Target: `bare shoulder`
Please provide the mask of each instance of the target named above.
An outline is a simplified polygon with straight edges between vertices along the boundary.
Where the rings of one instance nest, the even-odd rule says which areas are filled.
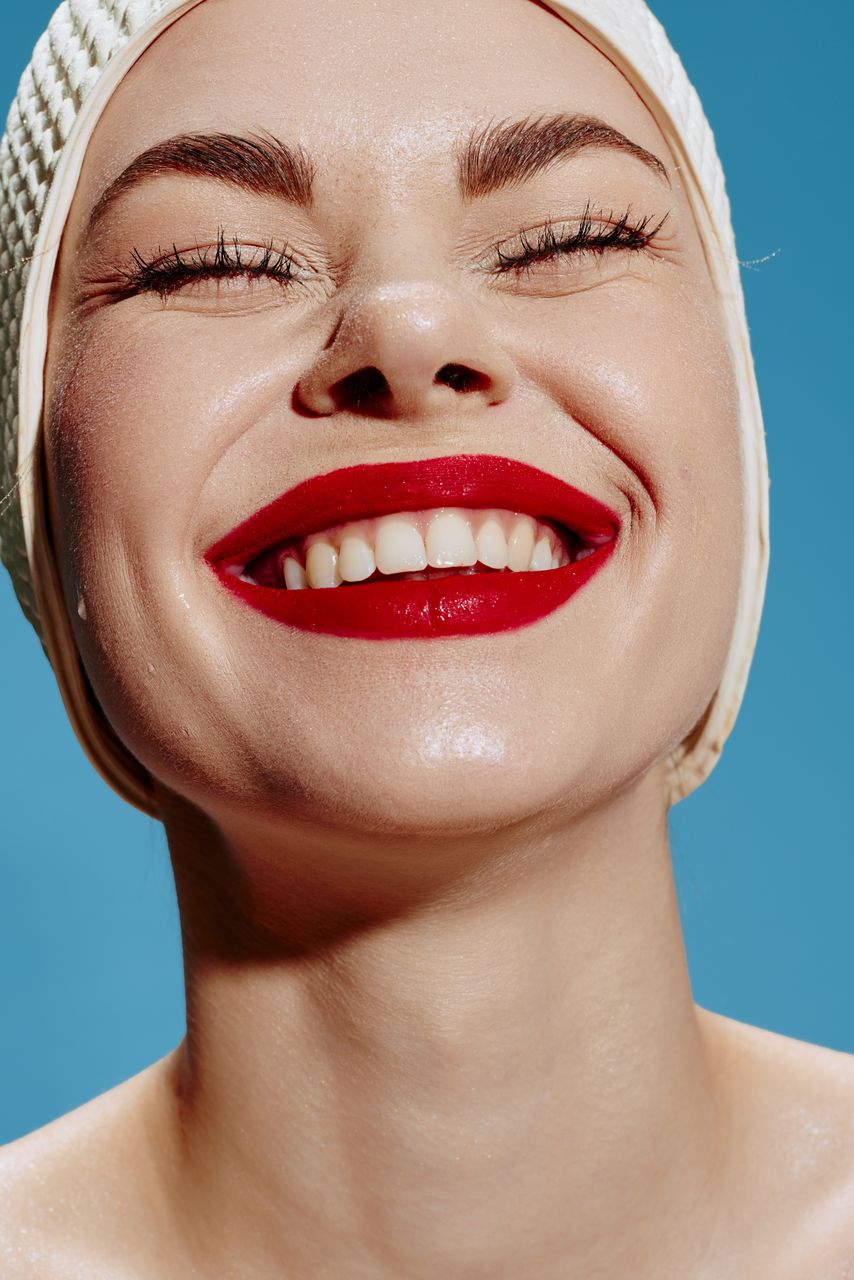
[[[5,1280],[67,1280],[71,1276],[84,1275],[91,1280],[136,1280],[133,1209],[129,1216],[125,1208],[149,1181],[149,1158],[145,1122],[152,1095],[160,1086],[165,1059],[130,1079],[28,1135],[0,1147],[0,1272]]]
[[[776,1280],[854,1280],[854,1056],[701,1010],[701,1026],[713,1048],[710,1059],[726,1084],[724,1092],[730,1101],[731,1133],[735,1152],[734,1201],[756,1224],[757,1260],[765,1256]]]

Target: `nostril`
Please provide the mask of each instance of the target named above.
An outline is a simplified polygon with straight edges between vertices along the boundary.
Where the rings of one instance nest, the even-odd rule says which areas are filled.
[[[436,375],[434,381],[438,383],[442,383],[455,390],[463,392],[482,391],[487,390],[490,384],[490,379],[485,375],[464,365],[449,363],[443,366]]]
[[[367,365],[353,371],[333,383],[328,393],[335,408],[363,412],[386,413],[394,403],[404,404],[413,398],[418,399],[429,389],[429,383],[420,384],[420,376],[410,380],[405,377],[388,379],[378,366]],[[457,363],[445,363],[434,376],[431,385],[443,385],[458,393],[489,392],[494,381],[487,375],[470,366]]]
[[[386,379],[380,370],[373,366],[368,366],[351,373],[336,383],[332,391],[339,408],[344,406],[357,407],[366,402],[372,402],[389,394],[391,390]]]

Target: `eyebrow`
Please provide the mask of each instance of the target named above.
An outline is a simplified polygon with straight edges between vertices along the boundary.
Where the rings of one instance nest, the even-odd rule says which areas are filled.
[[[607,148],[619,150],[639,160],[651,169],[670,186],[670,179],[667,169],[659,158],[600,119],[591,115],[558,113],[534,118],[493,122],[479,130],[473,130],[458,156],[459,185],[463,199],[470,200],[484,196],[501,188],[522,183],[559,161],[571,158],[587,148]]]
[[[99,197],[88,220],[89,235],[121,197],[147,180],[171,172],[225,182],[255,194],[273,196],[306,209],[312,205],[315,167],[301,146],[291,147],[270,134],[239,135],[221,132],[180,134],[155,144],[136,157]],[[474,129],[456,151],[458,189],[464,200],[471,201],[508,186],[521,184],[556,163],[571,158],[587,148],[617,149],[642,161],[670,186],[669,174],[660,159],[600,119],[586,114],[559,114],[496,122]]]
[[[93,208],[88,224],[89,235],[117,200],[149,179],[169,172],[222,181],[256,194],[273,196],[304,207],[311,206],[314,171],[310,161],[301,147],[290,147],[271,135],[215,133],[210,134],[190,133],[175,136],[152,146],[137,156],[104,191]]]

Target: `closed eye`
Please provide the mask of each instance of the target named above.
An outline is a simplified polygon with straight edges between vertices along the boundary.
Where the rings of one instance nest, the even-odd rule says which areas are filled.
[[[651,214],[635,220],[629,208],[616,220],[613,213],[594,212],[588,202],[581,217],[573,222],[556,222],[551,219],[535,229],[523,231],[512,240],[499,243],[492,248],[494,259],[485,261],[482,266],[496,275],[525,274],[536,264],[574,255],[590,254],[601,255],[613,250],[635,252],[648,251],[668,219],[668,212],[654,225]]]
[[[132,253],[133,266],[121,273],[129,291],[136,293],[155,292],[165,299],[192,281],[215,279],[223,281],[236,278],[260,279],[270,278],[285,286],[302,283],[305,278],[300,267],[285,250],[276,250],[271,242],[261,246],[242,245],[236,238],[228,245],[221,230],[215,247],[197,247],[190,251],[179,251],[175,245],[168,253],[147,261],[135,248]]]

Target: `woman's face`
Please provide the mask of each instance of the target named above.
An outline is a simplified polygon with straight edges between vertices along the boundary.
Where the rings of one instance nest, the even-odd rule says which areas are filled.
[[[47,381],[48,456],[62,575],[78,644],[96,694],[120,736],[156,778],[220,818],[243,813],[373,830],[478,831],[545,814],[568,817],[624,786],[665,757],[701,717],[719,682],[735,612],[743,531],[736,395],[716,299],[674,159],[650,115],[622,75],[578,33],[534,0],[435,0],[424,6],[342,0],[206,0],[160,36],[120,85],[93,136],[66,232],[53,301]],[[375,640],[306,631],[267,618],[223,587],[204,555],[231,528],[302,480],[353,464],[410,461],[458,454],[495,454],[528,463],[587,493],[619,515],[621,529],[608,563],[566,603],[532,625],[484,634]],[[270,134],[305,157],[314,175],[310,202],[155,164],[88,223],[103,191],[146,149],[184,133]],[[650,159],[610,145],[578,146],[527,175],[459,190],[458,153],[485,126],[579,114],[594,116],[666,165],[669,182]],[[543,256],[509,267],[550,221],[565,241],[588,206],[600,237],[621,220],[661,230],[644,246]],[[218,246],[245,262],[296,260],[295,281],[257,272],[167,281],[133,271],[176,250],[181,261],[214,261]],[[435,377],[447,365],[463,368],[460,381]]]

